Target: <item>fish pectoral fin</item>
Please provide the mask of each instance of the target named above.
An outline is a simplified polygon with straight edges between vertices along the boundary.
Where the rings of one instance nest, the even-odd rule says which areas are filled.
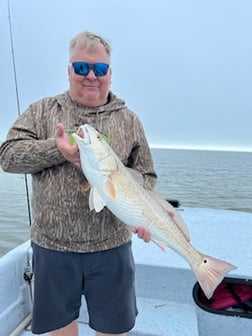
[[[100,212],[106,205],[102,198],[98,192],[95,188],[91,188],[90,190],[89,199],[89,206],[90,210],[95,210],[96,212]]]
[[[115,199],[116,197],[116,191],[115,186],[112,180],[108,177],[105,182],[104,185],[104,191],[110,198]]]
[[[184,235],[188,242],[190,241],[190,235],[187,227],[184,221],[180,215],[176,210],[170,203],[165,200],[161,198],[159,194],[153,191],[148,190],[149,195],[164,209],[175,223],[177,225]]]

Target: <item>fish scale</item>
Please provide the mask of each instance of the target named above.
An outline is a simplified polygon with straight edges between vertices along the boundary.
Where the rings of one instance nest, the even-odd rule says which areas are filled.
[[[133,227],[144,226],[149,228],[152,232],[152,235],[158,240],[165,242],[168,236],[170,241],[169,245],[173,244],[174,247],[180,245],[175,243],[177,240],[181,242],[184,238],[184,236],[180,229],[176,226],[169,216],[167,216],[167,212],[157,203],[153,203],[153,199],[145,192],[142,191],[136,183],[131,175],[128,175],[128,181],[132,182],[125,184],[125,178],[122,171],[119,168],[118,172],[112,176],[115,186],[116,184],[117,198],[117,203],[113,202],[113,200],[106,196],[106,203],[108,207],[119,218],[128,225]],[[134,212],[128,211],[130,209],[134,209]],[[138,194],[138,199],[134,196]],[[173,237],[173,239],[169,238]]]

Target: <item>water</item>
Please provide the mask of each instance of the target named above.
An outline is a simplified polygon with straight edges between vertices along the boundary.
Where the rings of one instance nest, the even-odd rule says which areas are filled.
[[[204,151],[164,149],[152,149],[155,167],[159,177],[156,187],[156,191],[160,193],[163,198],[170,199],[178,199],[183,207],[204,207],[252,212],[252,153],[240,152]],[[21,243],[29,239],[29,220],[27,208],[27,203],[25,187],[25,180],[23,175],[7,174],[0,170],[0,256]],[[30,179],[28,176],[28,183],[30,187]]]
[[[164,198],[174,198],[179,200],[183,206],[190,207],[203,207],[245,211],[252,212],[252,152],[237,152],[182,150],[154,149],[153,154],[155,165],[159,178],[156,189]]]

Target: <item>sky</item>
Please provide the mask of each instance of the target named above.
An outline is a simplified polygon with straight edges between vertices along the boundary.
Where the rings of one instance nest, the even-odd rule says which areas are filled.
[[[126,101],[127,106],[137,114],[143,124],[147,138],[151,146],[158,147],[252,150],[252,42],[252,0],[105,0],[82,1],[78,0],[9,0],[10,8],[17,81],[15,86],[8,12],[8,0],[0,0],[0,43],[1,57],[0,68],[1,74],[0,89],[0,141],[4,140],[7,132],[18,115],[16,92],[18,93],[21,114],[31,103],[43,97],[56,95],[68,89],[68,78],[67,73],[69,40],[80,31],[89,30],[99,34],[108,39],[112,47],[112,79],[111,90],[118,96]]]

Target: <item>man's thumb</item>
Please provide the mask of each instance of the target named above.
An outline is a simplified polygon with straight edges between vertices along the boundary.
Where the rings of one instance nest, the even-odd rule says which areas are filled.
[[[64,128],[63,124],[59,123],[58,125],[57,123],[56,130],[56,137],[60,137],[63,136],[64,132]]]

